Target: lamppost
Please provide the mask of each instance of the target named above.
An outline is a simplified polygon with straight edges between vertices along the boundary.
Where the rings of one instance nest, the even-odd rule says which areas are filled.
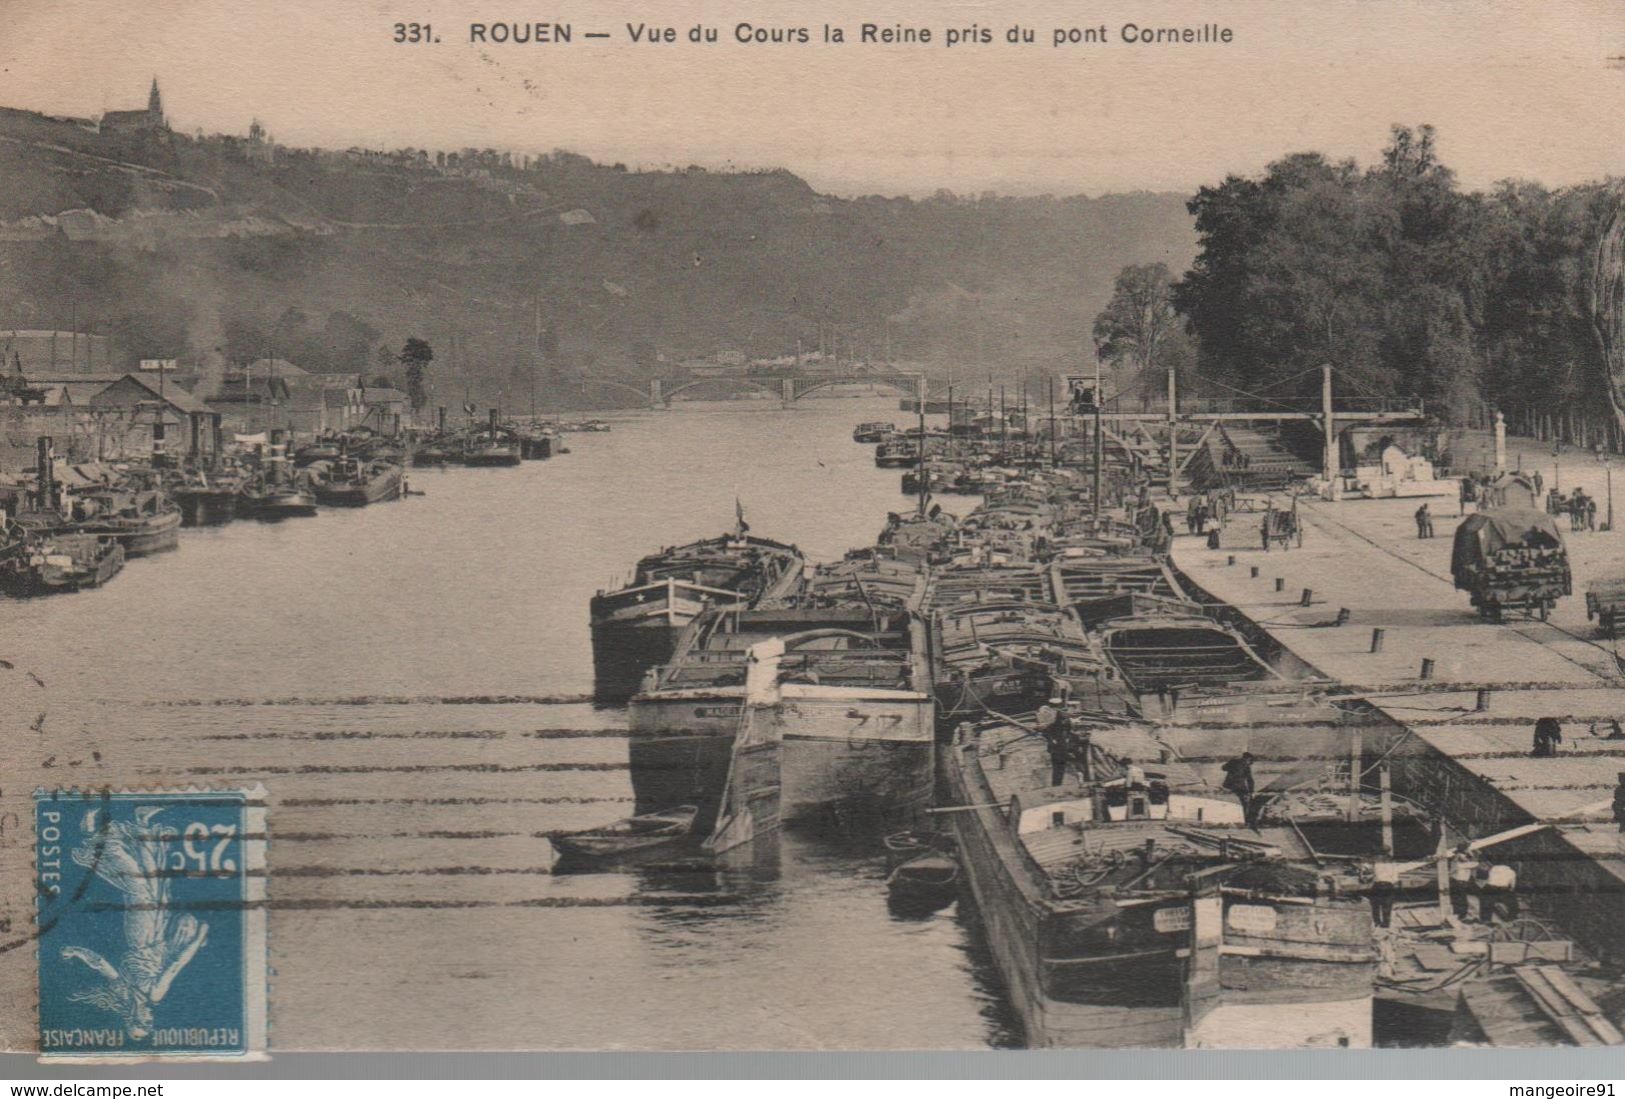
[[[1611,460],[1607,460],[1605,464],[1605,470],[1607,501],[1607,516],[1606,525],[1604,529],[1611,532],[1614,528],[1614,503],[1612,491]]]

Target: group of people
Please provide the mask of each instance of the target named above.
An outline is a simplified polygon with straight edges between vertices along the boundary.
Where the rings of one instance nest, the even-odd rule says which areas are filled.
[[[1577,485],[1569,496],[1564,497],[1555,487],[1546,496],[1546,508],[1549,514],[1556,515],[1568,514],[1571,531],[1596,531],[1597,501]]]
[[[1428,504],[1424,502],[1414,514],[1418,532],[1418,539],[1432,539],[1435,535],[1433,521],[1433,517]]]

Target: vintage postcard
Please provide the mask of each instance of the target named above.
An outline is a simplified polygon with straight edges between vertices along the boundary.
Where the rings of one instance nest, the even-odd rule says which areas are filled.
[[[598,3],[0,0],[0,1050],[59,1062],[252,1061],[291,1052],[1498,1048],[1625,1046],[1625,555],[1612,468],[1625,462],[1625,17],[1609,0],[999,3]]]

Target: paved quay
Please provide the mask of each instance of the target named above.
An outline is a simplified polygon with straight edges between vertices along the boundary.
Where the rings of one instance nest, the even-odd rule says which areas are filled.
[[[1603,575],[1625,575],[1625,535],[1611,532],[1565,532],[1576,594],[1558,602],[1549,622],[1515,619],[1500,624],[1482,621],[1450,578],[1449,564],[1458,508],[1455,498],[1430,498],[1437,536],[1418,540],[1413,514],[1420,500],[1299,501],[1305,544],[1289,549],[1208,549],[1203,538],[1179,535],[1171,551],[1174,564],[1206,597],[1228,604],[1301,661],[1366,698],[1396,729],[1366,740],[1367,768],[1380,756],[1391,764],[1395,791],[1444,814],[1454,829],[1476,838],[1539,821],[1554,825],[1495,847],[1497,860],[1512,862],[1536,912],[1545,893],[1564,895],[1562,929],[1601,955],[1625,960],[1625,931],[1616,915],[1625,885],[1625,839],[1612,819],[1611,793],[1625,765],[1625,740],[1608,740],[1614,719],[1625,719],[1625,681],[1615,647],[1585,615],[1583,591],[1588,580]],[[1542,715],[1561,719],[1564,740],[1557,758],[1531,758],[1533,724]],[[1373,629],[1384,631],[1381,652],[1371,652]],[[1424,658],[1433,662],[1431,681],[1420,679]],[[1342,607],[1350,612],[1346,624],[1333,625]],[[1490,691],[1484,710],[1478,709],[1480,688]],[[1313,592],[1310,606],[1300,605],[1305,587]],[[1588,894],[1596,904],[1575,903]]]

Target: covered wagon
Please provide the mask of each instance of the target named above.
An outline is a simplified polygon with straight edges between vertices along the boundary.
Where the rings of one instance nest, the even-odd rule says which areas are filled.
[[[1469,592],[1472,604],[1484,618],[1498,619],[1508,612],[1532,613],[1544,621],[1558,598],[1572,594],[1572,579],[1564,544],[1554,517],[1536,508],[1513,506],[1468,515],[1456,529],[1452,557],[1452,574],[1456,588]]]

